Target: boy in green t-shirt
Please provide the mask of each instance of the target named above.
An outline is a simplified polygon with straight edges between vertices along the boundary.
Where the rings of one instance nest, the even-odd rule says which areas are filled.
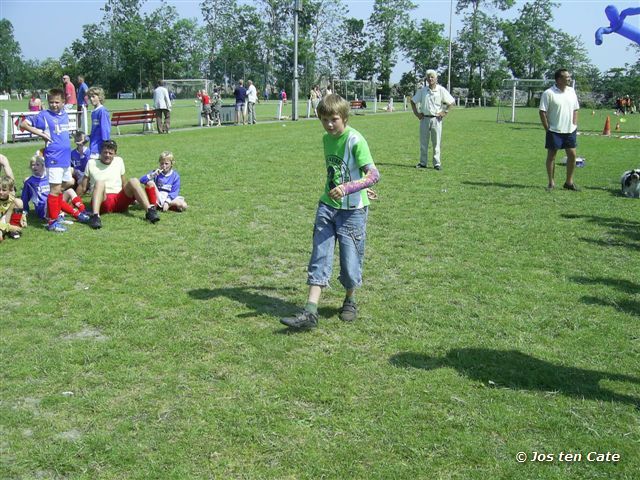
[[[367,189],[379,181],[379,173],[375,166],[366,141],[359,132],[347,125],[350,107],[349,103],[336,94],[329,94],[319,104],[317,110],[319,118],[326,132],[323,138],[324,152],[327,171],[327,178],[324,192],[320,199],[316,215],[313,238],[313,249],[308,268],[308,280],[309,290],[307,303],[303,311],[295,317],[282,318],[280,322],[292,328],[315,328],[318,321],[318,304],[323,287],[327,286],[331,277],[335,244],[338,239],[340,254],[340,281],[346,290],[346,296],[339,314],[340,320],[352,322],[356,319],[355,289],[361,285],[369,199]]]

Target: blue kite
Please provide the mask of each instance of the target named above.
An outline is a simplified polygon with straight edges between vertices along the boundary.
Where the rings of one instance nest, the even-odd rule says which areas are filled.
[[[620,13],[614,5],[610,5],[605,8],[605,14],[610,22],[610,26],[599,28],[595,33],[595,41],[596,45],[601,45],[603,42],[603,34],[616,33],[637,43],[640,45],[640,28],[625,22],[626,16],[639,15],[640,13],[640,7],[633,7],[625,9]]]

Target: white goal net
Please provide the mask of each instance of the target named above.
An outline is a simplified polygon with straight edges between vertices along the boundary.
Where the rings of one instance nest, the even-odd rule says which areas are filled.
[[[195,98],[198,91],[203,89],[210,93],[212,92],[214,83],[212,80],[204,79],[164,79],[165,87],[179,99],[188,98]]]
[[[553,79],[549,80],[541,79],[506,79],[502,81],[502,87],[498,93],[497,106],[498,104],[497,122],[510,122],[514,123],[518,121],[517,107],[539,107],[540,97],[544,91],[555,83]]]

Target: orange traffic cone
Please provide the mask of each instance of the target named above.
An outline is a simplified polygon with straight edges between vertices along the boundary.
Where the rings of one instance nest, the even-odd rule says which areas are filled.
[[[606,119],[602,135],[609,136],[610,136],[611,132],[610,125],[610,117],[608,116],[607,115]]]
[[[618,131],[620,131],[620,121],[618,120],[615,126],[615,130]]]

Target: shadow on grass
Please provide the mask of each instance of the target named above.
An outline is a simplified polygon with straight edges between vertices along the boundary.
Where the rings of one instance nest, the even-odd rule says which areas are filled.
[[[518,390],[538,390],[544,392],[558,392],[567,396],[604,401],[615,401],[640,407],[640,398],[619,394],[603,388],[598,384],[602,380],[618,381],[640,384],[640,378],[631,376],[570,367],[551,363],[514,350],[506,351],[490,349],[465,348],[450,350],[445,357],[439,358],[430,357],[421,353],[403,352],[393,355],[388,362],[399,368],[414,368],[428,370],[439,368],[453,368],[469,378],[480,381],[487,385]]]
[[[403,168],[408,168],[416,170],[415,164],[403,164],[382,162],[376,162],[376,166],[398,167]]]
[[[283,288],[265,287],[230,287],[228,288],[204,289],[196,289],[188,291],[188,295],[197,300],[209,300],[221,297],[227,298],[245,305],[254,311],[237,315],[238,318],[250,318],[264,314],[278,318],[294,315],[301,311],[301,306],[264,293],[265,292],[278,292],[294,290],[293,288],[287,287]],[[318,312],[320,317],[327,318],[338,314],[338,309],[334,307],[321,307]],[[284,328],[277,333],[288,333],[299,332],[296,329]],[[304,332],[306,330],[298,330]]]
[[[567,219],[583,219],[609,229],[609,235],[619,238],[615,238],[604,240],[599,240],[581,237],[580,240],[597,245],[606,247],[619,246],[635,250],[640,250],[640,222],[616,217],[604,217],[589,215],[563,214],[561,216]]]
[[[462,184],[474,186],[489,187],[509,188],[530,189],[541,189],[542,187],[538,185],[528,185],[511,183],[493,182],[481,182],[463,181]]]
[[[579,284],[588,285],[604,285],[616,288],[616,289],[625,293],[633,294],[640,293],[640,285],[629,280],[600,277],[591,278],[585,277],[572,277],[571,280]]]
[[[299,310],[299,307],[292,303],[263,293],[287,290],[292,290],[290,288],[258,287],[231,287],[227,288],[205,289],[196,289],[188,291],[189,296],[198,300],[210,300],[220,297],[224,297],[243,304],[254,311],[238,315],[239,318],[250,318],[258,315],[265,314],[277,317],[289,315],[293,314]]]
[[[632,315],[640,316],[640,302],[632,300],[625,300],[619,301],[607,300],[596,297],[588,296],[583,296],[580,300],[584,303],[588,305],[598,305],[610,307],[614,308],[624,313]]]

